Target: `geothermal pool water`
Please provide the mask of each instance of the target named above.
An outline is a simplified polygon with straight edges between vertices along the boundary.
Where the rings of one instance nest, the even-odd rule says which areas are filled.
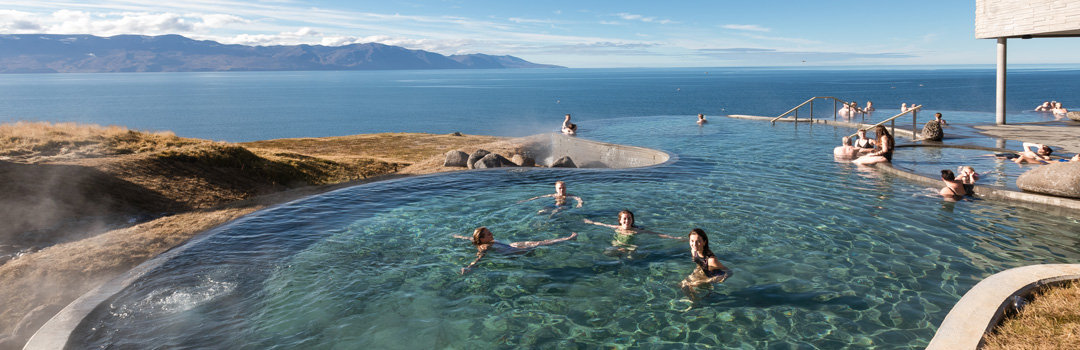
[[[678,156],[674,161],[650,168],[615,170],[510,169],[435,175],[356,186],[266,209],[214,230],[95,309],[73,334],[68,348],[389,349],[442,348],[693,348],[703,346],[784,349],[896,349],[925,346],[952,305],[980,279],[1008,268],[1039,263],[1075,263],[1080,257],[1080,225],[1075,218],[1055,216],[998,201],[945,202],[931,189],[876,171],[833,160],[831,151],[839,137],[853,131],[826,125],[777,124],[713,117],[705,127],[694,126],[692,117],[623,118],[580,123],[582,138],[665,150]],[[638,249],[631,255],[605,256],[614,236],[612,229],[582,223],[585,218],[614,224],[619,210],[634,210],[639,226],[681,237],[697,226],[709,233],[712,249],[735,273],[727,282],[697,291],[693,298],[677,286],[693,269],[686,242],[646,235],[633,238]],[[578,232],[578,240],[537,249],[526,256],[488,255],[469,275],[457,273],[477,255],[475,247],[450,235],[468,235],[478,226],[488,226],[501,241],[543,240]],[[520,200],[552,192],[556,180],[567,181],[569,192],[585,199],[585,206],[550,214],[537,214],[551,203],[544,199],[518,204]]]

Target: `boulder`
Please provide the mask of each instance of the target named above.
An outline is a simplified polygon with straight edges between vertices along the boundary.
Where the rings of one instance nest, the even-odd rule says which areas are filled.
[[[474,163],[490,153],[488,150],[478,149],[470,155],[467,161],[467,165],[469,169],[474,169]]]
[[[482,158],[473,164],[475,169],[493,168],[500,167],[513,167],[517,165],[512,162],[508,159],[498,154],[491,153],[486,155]]]
[[[939,141],[943,140],[944,134],[941,125],[935,119],[926,123],[922,131],[922,137],[924,140],[935,141]]]
[[[520,154],[516,154],[511,158],[512,162],[519,166],[524,167],[534,167],[536,163],[534,159],[530,157],[526,157]]]
[[[444,162],[444,166],[449,167],[467,167],[469,155],[464,152],[457,150],[447,152],[445,158]]]
[[[459,132],[456,132],[449,134],[449,136],[462,136],[464,135]]]
[[[570,157],[568,156],[563,156],[552,163],[551,167],[575,168],[577,167]]]
[[[1022,174],[1017,178],[1016,183],[1019,188],[1026,191],[1057,196],[1075,198],[1080,198],[1080,162],[1058,162],[1056,161],[1046,165],[1039,166]]]
[[[1067,113],[1067,117],[1072,120],[1075,121],[1080,121],[1080,111],[1072,111]]]

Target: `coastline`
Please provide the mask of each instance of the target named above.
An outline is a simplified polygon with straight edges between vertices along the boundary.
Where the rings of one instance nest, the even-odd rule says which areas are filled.
[[[0,175],[7,187],[22,186],[25,193],[0,199],[3,208],[26,207],[23,214],[43,207],[18,203],[33,196],[48,197],[45,202],[76,203],[71,206],[94,206],[94,211],[60,206],[40,220],[25,219],[7,231],[23,230],[0,236],[0,244],[28,246],[14,258],[0,262],[0,303],[7,306],[0,311],[0,349],[19,349],[42,324],[82,294],[212,228],[270,206],[345,187],[422,174],[459,170],[441,166],[444,153],[452,149],[468,152],[481,148],[510,157],[518,148],[509,138],[472,135],[440,135],[416,133],[384,133],[333,137],[268,140],[236,144],[177,138],[169,133],[144,133],[123,128],[86,125],[31,123],[46,134],[80,134],[70,129],[81,129],[84,135],[73,141],[50,142],[15,151],[9,143],[0,148]],[[103,145],[114,144],[116,137],[144,140],[160,138],[168,141],[144,151],[102,151]],[[11,124],[0,125],[0,136],[13,137]],[[157,196],[157,200],[148,202],[130,201],[133,196]],[[31,137],[24,126],[13,135]],[[243,160],[236,169],[235,158]],[[110,205],[87,204],[102,201]]]

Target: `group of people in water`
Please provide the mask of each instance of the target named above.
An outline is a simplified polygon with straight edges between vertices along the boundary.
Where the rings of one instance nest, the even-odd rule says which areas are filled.
[[[732,274],[731,270],[721,263],[709,246],[709,240],[705,231],[699,228],[692,229],[686,237],[677,237],[647,230],[635,225],[634,214],[628,210],[623,210],[618,213],[618,224],[613,225],[586,219],[584,223],[613,228],[616,236],[610,251],[617,253],[632,253],[637,247],[629,242],[635,234],[652,234],[663,238],[689,241],[692,260],[696,266],[694,271],[680,283],[680,287],[688,288],[704,284],[724,282]],[[490,252],[505,254],[520,254],[525,253],[537,247],[557,244],[563,242],[576,239],[577,233],[572,231],[569,236],[539,241],[512,242],[508,243],[495,240],[494,235],[487,227],[477,227],[471,237],[455,235],[453,237],[471,241],[477,250],[477,257],[459,272],[466,275]],[[556,181],[555,186],[555,193],[531,198],[517,202],[522,203],[541,198],[550,197],[554,199],[556,209],[549,211],[541,210],[540,213],[555,213],[564,208],[569,208],[568,203],[572,200],[577,202],[575,209],[583,206],[584,200],[577,196],[567,193],[565,181]]]
[[[1034,111],[1039,112],[1049,112],[1056,116],[1060,119],[1060,117],[1067,115],[1069,111],[1063,107],[1062,103],[1057,101],[1044,101],[1043,103],[1034,109]]]

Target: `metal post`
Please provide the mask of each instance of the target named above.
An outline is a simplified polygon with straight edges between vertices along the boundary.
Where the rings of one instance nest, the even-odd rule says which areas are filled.
[[[813,105],[813,99],[811,99],[810,104],[810,119],[813,120],[813,110],[814,112]]]
[[[891,133],[895,140],[896,135],[895,130],[895,118],[891,120]],[[893,146],[895,146],[894,144]]]
[[[917,129],[916,112],[917,111],[912,111],[913,125],[913,141],[916,137],[914,136],[918,135]]]
[[[1005,110],[1006,106],[1006,55],[1007,51],[1006,38],[997,38],[997,68],[996,91],[996,123],[999,125],[1006,125],[1006,120]]]
[[[836,120],[837,116],[837,100],[834,98],[833,97],[834,105],[833,109],[834,115],[834,121]]]
[[[794,112],[794,117],[796,125],[797,127],[798,119],[798,108],[796,108]]]

